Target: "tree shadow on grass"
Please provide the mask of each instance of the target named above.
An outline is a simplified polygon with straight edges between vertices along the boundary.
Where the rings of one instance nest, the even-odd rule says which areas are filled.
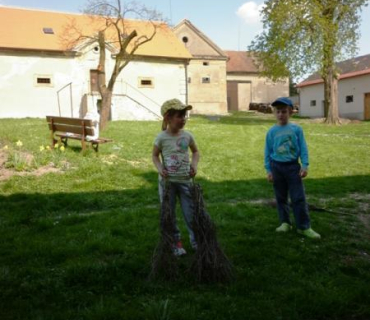
[[[149,318],[145,306],[150,302],[171,298],[172,303],[180,310],[177,319],[197,319],[197,313],[186,312],[184,305],[176,302],[186,300],[198,312],[206,312],[210,317],[213,309],[222,318],[227,319],[232,311],[233,319],[244,319],[245,313],[256,318],[264,308],[274,318],[293,309],[298,313],[293,319],[325,318],[332,316],[353,315],[354,306],[362,307],[367,316],[370,312],[366,307],[369,297],[367,286],[369,280],[361,264],[353,267],[331,258],[339,254],[349,254],[360,245],[345,237],[343,232],[326,236],[336,241],[324,240],[320,244],[300,242],[294,233],[279,238],[273,231],[277,221],[275,209],[242,201],[247,200],[273,198],[272,186],[262,179],[217,182],[196,178],[204,190],[206,203],[219,231],[221,242],[237,270],[237,281],[227,286],[201,285],[191,282],[191,275],[186,274],[186,260],[179,261],[185,276],[176,283],[151,283],[146,280],[150,269],[150,258],[159,236],[157,175],[154,171],[140,174],[150,185],[146,188],[127,190],[45,194],[37,193],[22,193],[5,196],[0,194],[1,265],[0,272],[0,287],[2,294],[0,305],[2,319],[91,319],[96,312],[101,312],[102,318],[119,319]],[[353,176],[321,179],[307,179],[305,183],[308,196],[323,197],[345,197],[352,193],[370,193],[369,176]],[[322,218],[321,229],[330,230],[329,219],[315,214],[316,221]],[[320,290],[326,272],[330,274],[330,287]],[[203,306],[210,301],[216,301],[206,311]],[[337,292],[350,292],[341,299]],[[311,294],[307,295],[307,288],[313,287]],[[315,306],[314,316],[309,306]],[[234,309],[230,309],[230,301],[227,297],[231,299]],[[283,281],[285,290],[280,290]],[[351,289],[356,284],[356,293]],[[309,280],[302,276],[309,274]],[[297,299],[303,303],[296,304]]]
[[[5,196],[0,194],[0,213],[13,216],[17,214],[26,215],[63,215],[63,213],[85,213],[91,211],[127,210],[150,206],[155,207],[158,203],[158,176],[155,171],[138,174],[150,184],[148,188],[90,192],[65,192],[49,194],[37,193],[18,193]],[[197,177],[196,181],[200,183],[204,191],[205,199],[210,202],[226,202],[231,199],[262,199],[273,198],[273,188],[265,179],[236,180],[227,180],[216,182]],[[365,175],[361,176],[348,176],[317,179],[306,178],[304,182],[307,195],[320,198],[326,198],[333,197],[338,198],[345,197],[352,193],[370,193],[370,176]]]

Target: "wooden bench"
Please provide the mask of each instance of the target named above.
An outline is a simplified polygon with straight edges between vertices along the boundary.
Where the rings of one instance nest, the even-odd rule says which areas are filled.
[[[100,137],[96,139],[86,140],[86,136],[94,136],[94,127],[93,120],[80,118],[74,118],[54,116],[46,116],[49,128],[51,132],[52,146],[54,147],[57,142],[58,142],[57,137],[58,137],[61,144],[62,142],[64,146],[67,146],[68,140],[69,139],[81,140],[82,151],[86,150],[86,143],[90,143],[94,150],[97,152],[100,144],[110,142],[114,140]]]

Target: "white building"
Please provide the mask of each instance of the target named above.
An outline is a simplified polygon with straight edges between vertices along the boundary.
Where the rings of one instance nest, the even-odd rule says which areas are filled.
[[[363,120],[370,120],[370,54],[358,57],[338,63],[337,66],[340,71],[340,75],[338,85],[338,104],[340,117],[345,118]],[[317,117],[325,117],[324,106],[324,86],[323,81],[318,74],[314,74],[302,82],[298,84],[300,99],[300,116]]]
[[[88,17],[81,15],[6,7],[0,7],[0,118],[43,117],[47,115],[55,115],[81,117],[89,110],[97,107],[97,102],[100,98],[96,85],[99,56],[99,45],[93,42],[82,42],[71,50],[67,50],[62,41],[62,36],[71,21],[86,32],[93,35],[97,32]],[[161,25],[152,41],[145,44],[136,51],[135,57],[120,74],[115,86],[111,116],[113,120],[124,119],[160,119],[160,106],[167,99],[177,98],[185,102],[187,98],[187,90],[186,67],[191,59],[191,55],[167,25]],[[130,20],[130,26],[138,31],[139,35],[152,33],[151,24],[144,21]],[[111,45],[106,53],[106,72],[108,81],[114,65],[115,48]]]

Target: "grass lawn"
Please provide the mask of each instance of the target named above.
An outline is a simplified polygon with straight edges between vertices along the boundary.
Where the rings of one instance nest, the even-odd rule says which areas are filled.
[[[39,150],[51,142],[45,119],[0,120],[0,320],[157,319],[185,320],[306,319],[370,319],[370,122],[348,124],[341,126],[328,126],[301,119],[295,119],[304,129],[310,153],[310,172],[304,183],[310,204],[328,211],[311,211],[312,227],[323,236],[320,242],[304,239],[294,231],[283,235],[274,233],[278,223],[276,209],[268,204],[273,197],[272,186],[266,181],[263,166],[263,150],[266,131],[274,122],[272,116],[239,113],[232,116],[217,118],[191,117],[186,128],[195,134],[201,154],[198,179],[204,190],[207,207],[217,227],[219,239],[235,270],[235,280],[228,284],[197,284],[187,270],[191,261],[192,253],[181,215],[178,215],[188,255],[178,260],[183,275],[174,282],[148,281],[152,254],[159,238],[159,209],[157,191],[157,175],[151,162],[152,143],[160,128],[160,122],[112,122],[102,135],[114,139],[113,143],[102,145],[99,152],[80,153],[80,144],[74,140],[66,150]]]

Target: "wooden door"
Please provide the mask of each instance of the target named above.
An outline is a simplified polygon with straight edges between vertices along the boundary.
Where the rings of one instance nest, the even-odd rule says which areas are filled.
[[[364,119],[366,120],[370,120],[370,93],[365,93],[364,106]]]
[[[241,111],[248,111],[251,100],[251,83],[239,83],[238,86],[238,110]]]
[[[93,92],[97,92],[99,91],[98,84],[98,70],[90,70],[90,89],[93,94]]]
[[[238,111],[238,83],[233,81],[227,81],[227,95],[228,107],[228,111]]]

